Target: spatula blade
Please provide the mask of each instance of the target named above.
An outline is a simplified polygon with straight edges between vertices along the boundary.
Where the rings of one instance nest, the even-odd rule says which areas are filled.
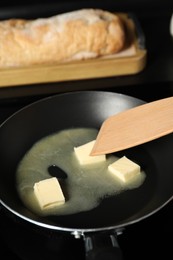
[[[173,132],[173,97],[166,98],[144,104],[119,113],[108,118],[104,121],[101,127],[97,136],[95,144],[91,152],[91,155],[107,154],[120,151],[129,148],[145,143],[163,136],[169,134]]]

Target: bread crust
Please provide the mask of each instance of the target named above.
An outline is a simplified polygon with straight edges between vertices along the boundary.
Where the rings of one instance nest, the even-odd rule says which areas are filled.
[[[96,9],[83,9],[75,11],[69,12],[46,18],[39,18],[34,20],[12,19],[0,21],[0,67],[10,67],[27,66],[37,64],[49,64],[66,62],[74,60],[79,60],[92,58],[96,58],[101,56],[113,54],[119,52],[124,47],[126,35],[123,24],[119,16],[104,10]]]

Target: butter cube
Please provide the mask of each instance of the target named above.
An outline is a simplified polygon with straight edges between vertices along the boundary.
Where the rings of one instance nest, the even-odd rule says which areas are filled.
[[[96,140],[92,140],[94,141],[91,141],[83,145],[76,147],[74,147],[75,154],[78,160],[81,165],[91,164],[101,162],[106,160],[106,156],[105,155],[91,156],[90,155],[91,152]]]
[[[57,179],[58,178],[53,177],[52,178],[46,179],[41,181],[34,184],[34,192],[39,204],[40,208],[43,210],[45,209],[54,207],[58,205],[63,204],[65,203],[65,199],[59,183]]]
[[[136,176],[140,174],[140,166],[129,159],[125,156],[123,156],[123,157],[119,159],[113,163],[108,166],[108,170],[109,169],[111,173],[115,174],[119,179],[125,183],[126,183]]]

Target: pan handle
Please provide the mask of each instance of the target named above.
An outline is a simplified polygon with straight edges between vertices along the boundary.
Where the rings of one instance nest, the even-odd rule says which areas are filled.
[[[122,252],[119,246],[117,239],[117,233],[113,232],[111,233],[99,233],[95,234],[92,233],[88,235],[85,234],[84,240],[85,246],[86,260],[106,260],[104,259],[111,260],[121,260],[123,259]]]

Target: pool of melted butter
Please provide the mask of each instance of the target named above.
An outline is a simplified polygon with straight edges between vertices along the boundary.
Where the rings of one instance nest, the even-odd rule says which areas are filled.
[[[119,158],[112,154],[106,155],[106,161],[84,166],[80,165],[74,152],[74,147],[79,146],[95,139],[98,133],[97,129],[89,128],[76,128],[74,129],[67,129],[45,137],[34,144],[21,160],[18,166],[16,174],[17,186],[17,190],[20,197],[25,206],[30,210],[35,213],[42,216],[53,215],[62,215],[78,213],[84,211],[88,211],[98,206],[101,200],[108,196],[117,195],[126,190],[138,188],[144,182],[146,175],[144,171],[141,171],[141,174],[134,178],[131,182],[123,183],[108,170],[108,165],[112,163]],[[33,187],[36,182],[52,177],[48,171],[48,167],[52,165],[56,165],[60,168],[67,174],[68,178],[59,181],[65,197],[65,204],[54,207],[49,209],[41,210],[36,199],[33,191]]]

